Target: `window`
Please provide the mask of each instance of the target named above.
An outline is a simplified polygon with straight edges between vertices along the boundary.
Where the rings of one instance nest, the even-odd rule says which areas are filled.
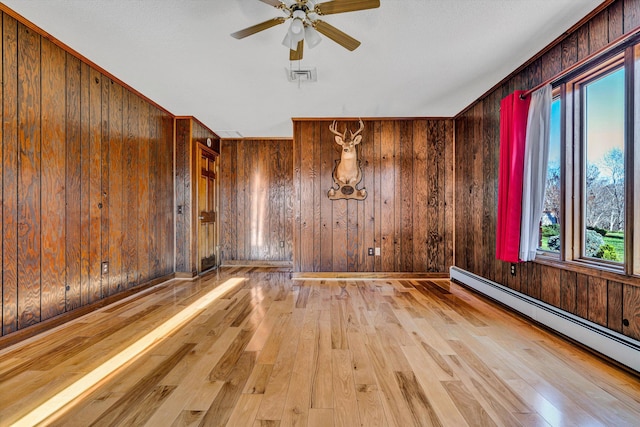
[[[544,251],[553,252],[559,252],[560,248],[560,223],[561,179],[560,175],[561,167],[561,136],[560,132],[561,126],[560,120],[561,106],[561,102],[559,92],[555,90],[551,106],[550,119],[550,141],[546,183],[544,204],[540,224],[540,236],[539,249]]]
[[[625,181],[624,170],[625,88],[624,67],[620,66],[603,71],[580,86],[582,100],[581,117],[583,159],[582,163],[581,186],[583,205],[581,221],[584,235],[582,239],[581,256],[585,258],[596,258],[621,263],[624,259],[624,243]]]
[[[555,83],[551,108],[550,143],[545,199],[540,228],[541,234],[539,248],[544,255],[608,270],[640,275],[640,231],[632,224],[637,223],[640,212],[640,188],[635,182],[640,173],[636,164],[640,165],[640,150],[633,150],[636,139],[640,138],[640,70],[634,70],[632,65],[640,58],[640,44],[614,53],[607,53],[608,57],[594,60],[593,65],[575,70],[561,82]]]

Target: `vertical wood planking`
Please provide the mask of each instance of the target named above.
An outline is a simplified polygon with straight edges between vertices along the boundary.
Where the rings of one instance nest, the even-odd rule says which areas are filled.
[[[334,146],[333,136],[328,130],[329,120],[314,120],[294,121],[294,133],[299,140],[300,154],[294,166],[301,171],[296,187],[301,189],[307,184],[310,189],[298,195],[301,201],[298,213],[301,222],[296,231],[301,240],[313,245],[308,249],[299,244],[294,259],[301,259],[300,270],[307,271],[304,265],[323,271],[446,271],[453,259],[453,185],[447,188],[447,180],[453,180],[453,121],[437,119],[403,120],[371,120],[366,122],[359,155],[363,168],[363,180],[358,188],[367,188],[368,196],[364,201],[329,200],[325,192],[333,185],[332,175],[334,164],[339,155]],[[354,120],[337,121],[338,128],[356,129],[359,123]],[[377,247],[381,249],[381,256],[368,257],[367,249]],[[308,233],[313,239],[302,238],[304,227],[309,227]],[[311,159],[302,162],[305,151]],[[310,218],[313,224],[305,224],[305,218]],[[308,206],[320,204],[319,210]],[[432,137],[426,135],[429,128],[433,133]]]
[[[150,103],[126,91],[127,113],[123,112],[123,88],[47,38],[41,36],[38,30],[2,13],[2,89],[0,98],[3,120],[1,132],[0,183],[2,190],[2,209],[0,213],[3,241],[0,263],[2,267],[2,336],[98,300],[121,289],[122,276],[118,258],[128,244],[121,239],[125,232],[137,232],[139,219],[143,225],[141,234],[132,238],[144,248],[156,239],[162,229],[162,250],[148,252],[162,264],[163,274],[173,272],[173,188],[172,184],[173,117],[165,112],[157,112],[162,116],[161,139],[163,164],[158,176],[151,176],[152,158],[129,151],[125,160],[123,148],[123,117],[132,122],[136,120],[144,135],[134,132],[130,136],[137,151],[139,142],[148,147],[151,136],[149,111]],[[137,189],[123,173],[126,159],[130,161],[127,171],[146,170],[146,197],[153,183],[162,218],[159,227],[148,202],[140,218],[123,215],[126,199],[136,214]],[[137,263],[129,265],[129,278],[134,278],[131,284],[139,283],[135,278],[139,273]],[[142,117],[136,110],[130,115],[129,98],[136,98]],[[102,261],[109,261],[109,274],[101,274]],[[152,276],[148,269],[141,275],[148,279]]]
[[[292,244],[294,237],[293,224],[294,212],[294,197],[293,183],[290,181],[294,174],[293,165],[293,143],[290,139],[282,143],[284,148],[282,156],[285,169],[282,174],[283,198],[284,196],[284,216],[283,218],[285,249],[281,259],[291,261],[293,256],[293,248]]]
[[[40,201],[41,183],[41,112],[39,100],[41,96],[40,80],[41,76],[41,64],[40,60],[41,40],[39,35],[22,24],[18,24],[18,134],[18,203],[17,207],[18,217],[18,329],[38,323],[41,319],[41,205]]]
[[[79,60],[67,53],[65,74],[67,80],[66,89],[66,154],[67,158],[65,187],[66,191],[66,214],[65,218],[66,240],[66,261],[67,281],[65,309],[69,311],[81,306],[81,267],[82,259],[81,252],[82,214],[81,203],[82,199],[81,186],[82,175],[80,117],[81,65]]]
[[[432,145],[430,138],[430,134],[427,130],[431,123],[424,120],[414,120],[413,125],[413,176],[411,184],[413,188],[414,209],[412,213],[413,217],[413,243],[414,247],[413,252],[414,257],[413,266],[416,271],[423,271],[428,270],[428,266],[430,259],[428,255],[429,247],[429,237],[427,228],[428,220],[430,213],[429,208],[428,185],[424,184],[429,181],[429,176],[433,171],[427,166],[427,155],[428,151]]]
[[[109,100],[110,95],[111,79],[103,75],[101,78],[101,124],[100,165],[101,169],[100,173],[101,177],[100,211],[101,215],[100,226],[100,263],[107,262],[107,271],[103,272],[101,267],[101,283],[100,298],[107,297],[110,293],[109,285],[110,281],[109,254],[110,235],[109,228],[110,195],[109,186],[110,143],[110,113],[109,109],[110,105]]]
[[[2,335],[3,325],[4,325],[3,318],[3,310],[1,310],[3,301],[2,295],[4,294],[3,290],[4,286],[3,285],[4,283],[3,279],[4,275],[2,270],[4,266],[3,258],[3,247],[0,245],[0,336]],[[3,164],[3,150],[0,148],[0,192],[3,188],[4,169]],[[4,36],[1,30],[0,32],[0,72],[4,72],[3,65],[3,50],[2,48]],[[3,233],[3,209],[2,205],[5,203],[0,203],[0,233]],[[0,145],[3,145],[3,133],[2,124],[0,124]],[[0,12],[0,30],[2,27],[4,13]],[[0,89],[0,109],[3,105],[3,94]]]
[[[607,288],[607,327],[617,332],[623,333],[623,284],[615,281],[608,281]]]
[[[80,73],[80,183],[81,187],[80,202],[80,232],[81,236],[80,243],[81,280],[80,285],[80,305],[85,305],[89,303],[89,290],[90,282],[89,269],[90,263],[89,250],[90,228],[90,182],[89,178],[90,164],[89,105],[90,69],[87,64],[82,63]]]
[[[402,235],[402,239],[400,247],[400,265],[398,266],[401,271],[409,272],[414,271],[413,258],[414,241],[413,230],[414,194],[415,187],[412,185],[413,175],[416,171],[414,165],[414,146],[413,123],[410,121],[402,121],[400,125],[401,132],[399,141],[400,165],[401,201],[400,226]]]
[[[65,216],[60,213],[65,213],[65,136],[65,65],[66,56],[63,50],[44,39],[42,43],[41,65],[42,69],[42,93],[41,112],[42,116],[41,173],[42,177],[41,214],[42,221],[41,256],[42,320],[46,319],[65,312],[66,261],[65,256],[66,252]]]
[[[158,156],[159,148],[159,138],[160,124],[159,119],[160,111],[152,105],[149,109],[148,127],[149,127],[148,139],[149,153],[149,258],[149,279],[153,279],[161,276],[160,259],[161,254],[160,243],[160,231],[162,211],[158,208],[162,198],[162,190],[159,182],[160,174],[160,161]]]
[[[245,146],[244,141],[238,141],[237,158],[237,170],[238,184],[236,194],[237,218],[237,247],[238,259],[246,260],[246,243],[248,239],[247,234],[250,232],[246,225],[246,214],[248,211],[245,207],[245,194],[247,190],[247,177],[245,173]]]
[[[18,330],[18,268],[18,219],[17,215],[18,205],[18,129],[17,120],[11,120],[3,119],[2,124],[2,170],[3,176],[2,213],[2,234],[3,238],[2,275],[3,335]],[[2,14],[3,29],[2,46],[2,65],[3,77],[2,94],[3,116],[7,118],[17,118],[18,83],[17,60],[17,21],[6,14]]]
[[[587,319],[603,326],[607,326],[607,317],[608,315],[607,310],[608,300],[607,283],[606,279],[590,276],[588,279],[588,310]]]
[[[446,120],[443,124],[444,134],[442,134],[444,151],[443,162],[442,181],[444,188],[443,195],[444,199],[442,216],[444,217],[443,230],[441,245],[443,264],[439,266],[439,270],[443,268],[446,270],[449,266],[454,265],[454,247],[455,243],[454,210],[454,197],[455,193],[454,180],[454,132],[453,120]]]
[[[401,271],[401,252],[403,235],[401,226],[402,210],[402,202],[403,186],[401,180],[401,171],[402,165],[400,147],[400,142],[402,131],[401,127],[404,122],[394,122],[392,138],[393,160],[392,164],[393,186],[393,197],[391,203],[393,207],[392,223],[393,235],[392,239],[393,245],[393,267],[390,271]]]
[[[456,149],[456,153],[460,153],[460,158],[456,162],[456,178],[455,182],[456,194],[456,213],[466,212],[466,214],[457,214],[455,219],[456,227],[455,259],[457,265],[464,269],[470,269],[470,255],[468,251],[470,247],[469,240],[469,223],[468,219],[471,212],[469,201],[469,186],[468,179],[470,175],[468,170],[469,158],[468,160],[471,143],[471,139],[467,133],[467,117],[470,112],[466,112],[465,114],[457,119],[455,124],[456,128],[456,138],[455,143]],[[497,281],[502,283],[502,279]]]
[[[138,118],[139,114],[137,96],[126,90],[123,107],[123,115],[125,119],[124,154],[124,182],[123,186],[124,198],[124,209],[123,228],[124,232],[123,257],[123,287],[127,289],[137,285],[137,249],[136,245],[137,233],[138,204],[137,197],[138,186],[137,177],[137,168],[135,162],[137,154]]]
[[[609,41],[612,41],[623,35],[624,27],[624,11],[623,7],[624,5],[623,1],[618,1],[611,4],[608,9],[608,31]]]
[[[314,271],[313,232],[314,192],[313,180],[315,175],[313,159],[314,145],[300,149],[300,199],[308,201],[305,203],[300,203],[300,268],[304,271]],[[303,141],[309,140],[316,144],[319,142],[314,137],[314,128],[310,126],[303,126],[300,130],[301,138]]]
[[[149,104],[140,99],[138,121],[138,148],[136,157],[137,167],[136,166],[138,184],[137,197],[138,203],[137,234],[138,278],[138,283],[145,283],[149,278],[149,270],[150,260],[149,255],[150,249],[148,236],[150,235],[150,230],[149,223],[151,219],[149,205],[150,201],[149,186],[150,166],[149,143]]]
[[[328,123],[309,123],[308,125],[313,127],[315,132],[312,137],[311,141],[318,141],[315,145],[321,159],[321,164],[320,175],[316,178],[319,182],[319,192],[320,208],[319,229],[320,241],[315,243],[319,246],[319,256],[318,271],[333,271],[333,241],[332,237],[333,229],[333,202],[328,198],[327,193],[334,185],[332,175],[335,165],[334,160],[336,156],[334,136],[328,129]],[[304,144],[305,150],[308,145]],[[303,203],[308,203],[305,199]]]
[[[604,10],[589,21],[589,48],[591,54],[603,48],[609,42],[608,29],[608,10]]]
[[[292,258],[294,271],[301,271],[300,256],[301,252],[300,247],[301,243],[300,238],[301,216],[300,190],[301,182],[301,163],[300,159],[301,153],[301,127],[299,123],[294,123],[293,128],[294,139],[292,143],[292,155],[293,169],[292,173],[293,183],[292,205],[293,213],[292,217],[293,221],[292,238]]]
[[[623,0],[624,6],[624,13],[623,18],[624,26],[624,31],[625,33],[634,29],[640,25],[640,0]]]
[[[576,314],[577,310],[577,277],[575,272],[563,270],[562,269],[560,277],[560,308],[571,313]]]
[[[333,255],[332,259],[333,271],[342,272],[347,271],[347,200],[334,200],[332,203],[332,244],[333,248],[332,255]]]
[[[321,230],[320,222],[322,218],[322,205],[323,199],[322,182],[318,179],[313,179],[313,242],[320,242]],[[313,168],[315,176],[318,177],[322,168],[322,158],[321,154],[323,141],[321,139],[312,137],[314,142],[313,147]],[[313,271],[318,271],[321,269],[322,259],[321,253],[322,243],[314,245],[313,258]],[[319,133],[320,129],[316,126],[312,126],[312,133]]]
[[[374,144],[375,144],[373,123],[365,122],[366,127],[364,131],[366,136],[361,144],[362,163],[364,177],[363,180],[363,187],[368,191],[367,198],[362,206],[363,213],[361,253],[364,258],[359,271],[375,271],[375,256],[368,256],[368,248],[374,248],[375,244],[375,220],[374,211],[375,201],[377,196],[374,192],[374,180],[375,176],[374,169]]]
[[[375,220],[374,231],[374,245],[377,249],[382,247],[382,229],[381,222],[383,202],[383,197],[381,192],[382,180],[382,122],[376,121],[374,124],[373,140],[374,152],[373,162],[374,180],[374,216]],[[379,272],[383,270],[382,263],[382,256],[378,256],[376,255],[374,259],[374,271]]]
[[[623,328],[622,332],[626,335],[640,341],[640,287],[625,284],[623,287]]]
[[[175,254],[174,243],[175,235],[174,231],[175,227],[174,216],[175,208],[174,199],[174,180],[173,182],[174,170],[174,118],[169,114],[163,112],[161,120],[163,130],[161,140],[162,153],[160,157],[163,161],[162,175],[163,189],[163,207],[164,217],[162,222],[163,226],[162,232],[163,234],[164,274],[168,274],[174,271],[174,260]]]
[[[455,119],[456,147],[455,155],[456,183],[455,264],[474,273],[503,284],[602,325],[624,333],[624,326],[621,312],[626,294],[622,290],[626,285],[589,274],[588,269],[578,273],[566,271],[547,265],[532,263],[517,267],[517,276],[511,277],[508,271],[509,264],[494,260],[495,230],[495,199],[498,177],[499,131],[499,103],[501,98],[519,88],[528,89],[552,77],[601,48],[624,33],[640,26],[640,1],[636,0],[614,1],[609,7],[569,34],[563,40],[502,85],[474,104]],[[467,197],[468,190],[473,187],[474,178],[480,181],[483,203],[482,224],[484,228],[481,242],[477,240],[474,223],[480,216],[474,202]],[[474,172],[473,164],[475,152],[474,147],[483,147],[483,171],[481,176]],[[479,117],[482,121],[482,136],[473,131],[473,121]],[[476,115],[476,107],[483,103],[480,115]]]
[[[575,278],[576,288],[576,310],[575,314],[583,318],[588,318],[589,312],[589,286],[588,282],[589,276],[584,274],[578,273]]]
[[[386,121],[381,123],[380,132],[381,139],[380,154],[380,195],[381,213],[380,217],[381,233],[381,259],[382,257],[381,271],[395,271],[395,247],[394,243],[395,237],[394,221],[395,217],[394,213],[395,189],[394,150],[395,123]]]
[[[123,88],[110,80],[109,105],[109,180],[108,184],[109,216],[109,251],[108,255],[109,265],[109,280],[107,289],[109,294],[116,294],[122,286],[123,280],[123,273],[122,269],[123,257],[122,251],[124,238],[123,219],[126,215],[123,211],[124,192],[123,187],[123,165],[125,161],[123,150]]]
[[[495,214],[497,203],[497,194],[493,181],[484,179],[482,183],[484,192],[482,212],[482,246],[486,252],[484,261],[481,266],[482,276],[493,280],[495,267],[495,237],[496,233]],[[482,105],[483,111],[482,131],[483,163],[483,177],[490,177],[497,176],[496,170],[497,166],[496,159],[494,155],[497,146],[496,139],[497,128],[496,124],[497,120],[493,116],[494,108],[494,104],[499,102],[494,92],[485,99]]]
[[[237,217],[236,203],[237,173],[237,141],[235,140],[224,140],[221,142],[220,165],[220,217],[222,260],[233,260],[237,259],[237,229],[236,225]]]
[[[181,212],[176,215],[176,271],[183,272],[189,272],[188,265],[189,261],[187,257],[188,253],[189,231],[189,210],[190,206],[189,199],[190,192],[188,183],[190,178],[189,157],[190,148],[189,139],[190,132],[189,121],[182,118],[175,120],[176,146],[176,159],[175,196],[176,204]]]
[[[93,302],[102,298],[101,267],[101,255],[102,247],[101,243],[102,207],[102,151],[102,76],[98,71],[91,69],[89,83],[89,151],[88,155],[89,169],[89,174],[86,178],[89,182],[88,194],[89,204],[89,279],[88,302]]]

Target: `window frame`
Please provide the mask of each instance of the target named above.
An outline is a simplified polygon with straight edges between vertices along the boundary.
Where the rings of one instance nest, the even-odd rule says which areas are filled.
[[[562,263],[574,263],[585,267],[634,276],[640,276],[640,220],[635,213],[640,214],[640,185],[634,184],[640,181],[640,149],[634,150],[635,146],[640,146],[640,142],[635,139],[636,134],[640,135],[640,67],[635,67],[636,61],[640,60],[640,41],[633,42],[593,59],[554,82],[552,98],[560,97],[560,182],[560,253],[538,249],[537,261],[558,261]],[[584,135],[582,119],[585,106],[582,88],[618,68],[625,68],[625,122],[624,126],[625,196],[624,228],[625,232],[625,256],[621,263],[583,256],[583,244],[585,237],[584,210],[586,205],[583,178],[586,171]],[[634,227],[634,222],[638,222],[638,226]]]

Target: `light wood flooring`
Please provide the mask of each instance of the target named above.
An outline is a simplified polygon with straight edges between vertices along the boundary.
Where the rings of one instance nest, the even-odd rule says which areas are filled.
[[[67,426],[112,425],[135,426],[400,426],[640,426],[640,379],[543,330],[448,280],[291,280],[291,273],[282,269],[232,267],[193,281],[175,280],[95,312],[56,329],[0,351],[0,425],[10,425],[232,276],[247,279],[202,310],[194,319],[166,337],[134,361],[120,368],[44,424]]]

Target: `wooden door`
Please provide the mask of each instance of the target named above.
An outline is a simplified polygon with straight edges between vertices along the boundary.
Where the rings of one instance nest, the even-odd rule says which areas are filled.
[[[203,146],[199,146],[198,150],[199,156],[199,165],[200,175],[198,183],[198,204],[197,208],[199,213],[198,230],[198,245],[199,273],[218,266],[218,258],[217,254],[218,242],[217,220],[216,216],[217,206],[217,189],[216,185],[217,155]]]

